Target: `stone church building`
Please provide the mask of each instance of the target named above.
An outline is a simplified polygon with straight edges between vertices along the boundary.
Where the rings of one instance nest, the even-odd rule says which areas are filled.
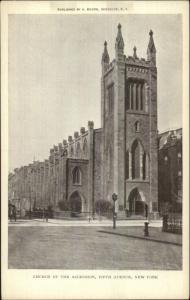
[[[115,46],[115,58],[111,61],[108,53],[107,42],[104,43],[104,50],[102,55],[101,94],[101,128],[95,129],[92,121],[88,121],[88,126],[87,130],[83,127],[72,136],[50,149],[50,157],[42,162],[35,161],[27,166],[15,169],[13,173],[9,174],[9,200],[16,203],[18,209],[32,210],[36,208],[44,208],[51,205],[55,211],[64,210],[72,210],[93,214],[96,201],[105,200],[112,202],[112,194],[115,193],[119,196],[116,205],[118,214],[135,215],[140,215],[144,216],[147,211],[151,214],[156,214],[158,210],[158,147],[157,124],[157,83],[156,50],[153,38],[153,31],[149,32],[149,41],[147,49],[147,59],[137,57],[137,48],[134,47],[132,56],[125,56],[124,51],[124,42],[121,30],[121,26],[119,23]]]

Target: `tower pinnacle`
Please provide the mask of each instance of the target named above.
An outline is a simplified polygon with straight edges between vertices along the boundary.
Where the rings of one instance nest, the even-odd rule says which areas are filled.
[[[154,31],[150,30],[149,35],[152,36],[153,36],[153,32]]]
[[[105,41],[104,44],[104,51],[102,55],[102,63],[107,63],[108,65],[110,60],[107,48],[107,41]]]
[[[107,69],[109,65],[110,60],[107,48],[107,41],[105,41],[104,44],[104,51],[102,55],[102,62],[101,60],[102,64],[102,73],[104,73]]]
[[[115,44],[116,53],[116,57],[118,57],[119,54],[123,54],[124,50],[124,43],[121,30],[121,25],[119,22],[118,27],[118,31]]]
[[[152,64],[156,65],[156,50],[153,38],[153,32],[151,29],[149,33],[150,39],[149,37],[149,42],[147,50],[147,60],[151,62],[152,62]]]
[[[135,45],[133,49],[134,53],[133,51],[133,56],[136,60],[138,58],[137,55],[136,50],[137,52],[137,49]]]

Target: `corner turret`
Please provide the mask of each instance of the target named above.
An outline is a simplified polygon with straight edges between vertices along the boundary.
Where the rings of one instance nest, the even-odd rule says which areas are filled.
[[[124,52],[124,41],[122,35],[121,28],[121,24],[118,24],[118,31],[116,39],[115,46],[116,56],[115,54],[116,60],[120,60],[123,56]]]
[[[104,51],[102,55],[102,72],[104,73],[107,69],[109,65],[110,60],[107,48],[107,43],[105,40],[104,45]]]
[[[150,37],[149,42],[147,50],[147,60],[151,62],[152,64],[152,65],[156,66],[156,50],[153,38],[153,32],[151,29],[149,33]]]

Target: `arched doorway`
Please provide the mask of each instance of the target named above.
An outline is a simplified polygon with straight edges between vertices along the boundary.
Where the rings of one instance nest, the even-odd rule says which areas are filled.
[[[135,188],[130,192],[128,200],[129,202],[129,211],[130,215],[137,215],[147,217],[148,211],[148,206],[145,201],[144,196],[142,192],[139,192],[138,188]]]
[[[78,191],[76,191],[72,193],[69,199],[70,208],[71,212],[73,212],[80,213],[82,209],[82,200]]]

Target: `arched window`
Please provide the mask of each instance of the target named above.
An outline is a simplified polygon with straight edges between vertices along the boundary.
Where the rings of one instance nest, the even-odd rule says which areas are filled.
[[[168,158],[169,157],[165,156],[164,159],[165,164],[169,163],[168,162]]]
[[[79,141],[76,146],[76,157],[80,157],[81,153],[81,149]]]
[[[130,102],[131,104],[130,93],[130,84],[131,83],[127,82],[126,87],[126,93],[125,102],[126,110],[130,109],[130,104],[131,106]]]
[[[75,167],[73,170],[72,174],[73,176],[73,184],[81,184],[82,180],[82,177],[81,172],[79,168],[80,167]]]
[[[87,157],[88,153],[88,147],[86,138],[85,137],[83,144],[83,152],[85,159]]]
[[[139,97],[138,99],[139,95],[138,94],[139,84],[136,83],[136,92],[135,90],[136,96],[135,94],[136,98],[136,110],[140,109],[139,108]]]
[[[144,153],[143,156],[143,179],[146,180],[144,179],[148,180],[149,178],[149,157],[148,153]]]
[[[134,100],[133,102],[133,83],[131,83],[130,86],[130,93],[131,105],[131,109],[133,109],[134,105],[133,104]]]
[[[74,153],[73,148],[73,146],[71,146],[70,151],[70,156],[72,157]]]
[[[149,87],[146,82],[144,85],[144,90],[145,104],[145,112],[148,112],[149,108],[148,106],[149,106],[148,102],[149,104],[148,98],[149,100]]]
[[[140,125],[139,121],[136,121],[134,126],[135,128],[135,132],[140,132]]]
[[[135,140],[132,146],[132,178],[135,179],[135,178],[139,179],[140,177],[140,172],[141,174],[140,167],[140,159],[141,151],[141,147],[140,143],[136,140]]]
[[[178,152],[178,156],[177,154],[178,158],[178,167],[180,167],[181,169],[182,161],[182,156],[181,152]]]
[[[143,89],[143,87],[144,89],[143,84],[141,84],[140,91],[140,96],[141,94],[140,99],[140,109],[143,110],[144,109],[143,104],[144,99],[142,98],[144,98]]]
[[[68,153],[67,149],[64,149],[63,154],[63,156],[67,156],[68,154]]]
[[[181,158],[182,157],[181,152],[178,152],[178,158]]]
[[[127,84],[126,91],[126,109],[136,110],[137,111],[141,111],[145,110],[148,113],[145,100],[145,82],[143,81],[138,80],[130,79]]]

